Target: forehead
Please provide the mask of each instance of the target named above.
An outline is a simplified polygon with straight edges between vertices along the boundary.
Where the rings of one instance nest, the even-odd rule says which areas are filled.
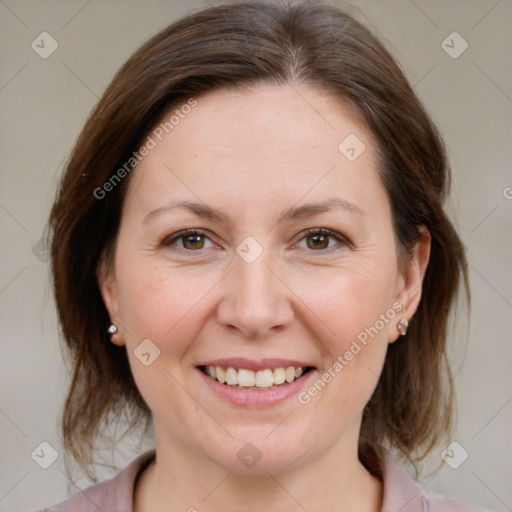
[[[275,201],[277,193],[283,202],[296,202],[305,195],[310,200],[323,199],[334,190],[345,191],[354,197],[366,195],[369,200],[383,192],[377,172],[375,144],[372,135],[347,104],[319,89],[288,85],[280,86],[262,85],[250,90],[236,91],[222,89],[197,97],[197,105],[174,116],[172,125],[168,122],[179,106],[163,116],[161,122],[149,133],[156,145],[134,171],[128,194],[131,199],[141,199],[146,208],[153,208],[155,202],[167,202],[179,199],[195,199],[222,206],[227,200],[231,206],[255,204],[261,208],[263,202]]]
[[[276,162],[292,158],[303,159],[315,150],[326,151],[337,156],[339,142],[351,133],[371,144],[374,140],[347,103],[330,95],[322,89],[288,85],[275,86],[269,85],[260,85],[250,90],[234,91],[222,89],[211,92],[197,98],[197,106],[171,130],[175,149],[193,140],[198,146],[194,156],[199,159],[202,155],[226,157],[243,160],[250,156],[269,157]],[[286,155],[275,152],[277,148],[289,151]]]

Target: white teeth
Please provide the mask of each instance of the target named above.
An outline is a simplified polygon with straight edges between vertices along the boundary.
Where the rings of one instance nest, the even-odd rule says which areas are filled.
[[[238,376],[237,372],[234,368],[230,367],[228,367],[225,374],[226,384],[230,385],[234,385],[238,384]]]
[[[285,371],[285,378],[288,383],[292,383],[295,378],[295,368],[293,367],[287,367]]]
[[[286,383],[290,383],[304,375],[305,367],[281,367],[273,369],[266,369],[255,372],[251,370],[242,368],[238,369],[231,367],[224,368],[219,366],[206,366],[205,373],[222,384],[226,384],[233,387],[239,387],[255,389],[257,388],[266,389]]]
[[[257,371],[256,374],[255,383],[256,387],[264,388],[265,387],[270,387],[274,385],[273,371],[270,368],[265,370]]]
[[[226,381],[225,376],[225,372],[221,367],[217,366],[216,369],[216,379],[221,383],[225,383]]]
[[[256,378],[255,379],[255,374],[253,371],[245,369],[241,369],[239,370],[238,371],[238,385],[244,387],[250,387],[255,386]]]
[[[274,369],[273,373],[274,377],[274,384],[283,384],[285,381],[285,369],[281,367],[282,368],[278,368]]]

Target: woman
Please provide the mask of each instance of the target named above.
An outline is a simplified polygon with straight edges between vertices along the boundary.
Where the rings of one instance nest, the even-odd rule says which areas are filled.
[[[452,389],[446,353],[448,316],[461,283],[469,292],[464,247],[442,208],[451,178],[441,138],[397,65],[382,45],[358,22],[335,8],[312,4],[290,6],[256,3],[238,3],[205,9],[172,24],[141,47],[119,71],[89,119],[70,158],[51,216],[54,288],[63,334],[72,355],[73,376],[63,416],[63,439],[68,452],[86,472],[103,428],[127,414],[132,428],[145,419],[152,423],[157,449],[142,455],[112,480],[96,485],[48,511],[225,511],[236,510],[395,511],[482,510],[427,491],[401,470],[383,444],[415,462],[450,437]]]

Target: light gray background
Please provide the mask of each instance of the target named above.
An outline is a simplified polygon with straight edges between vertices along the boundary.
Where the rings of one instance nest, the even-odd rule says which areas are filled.
[[[48,263],[33,253],[32,247],[41,239],[59,175],[86,117],[119,66],[147,38],[184,13],[208,5],[202,1],[181,2],[168,0],[137,1],[61,0],[0,0],[0,105],[1,155],[0,218],[1,240],[0,273],[1,356],[0,419],[0,511],[26,511],[66,498],[68,482],[63,472],[61,444],[56,429],[66,387],[66,371],[60,355],[55,312],[48,281]],[[446,1],[368,0],[353,2],[359,12],[388,43],[444,134],[453,166],[454,182],[449,208],[469,251],[473,309],[469,327],[462,315],[453,339],[459,422],[455,438],[470,455],[457,470],[446,465],[421,480],[430,489],[499,511],[512,510],[512,452],[511,447],[512,403],[511,355],[512,301],[512,170],[512,81],[511,36],[512,4],[510,0]],[[43,440],[48,442],[60,453],[57,461],[44,471],[30,457],[31,453]],[[50,32],[60,46],[48,59],[42,59],[30,46],[42,31]],[[469,48],[455,60],[444,51],[440,43],[455,30],[469,43]],[[137,448],[123,444],[115,461],[121,468],[137,454]],[[433,467],[441,461],[439,450],[429,458],[427,467]],[[466,353],[463,348],[468,326],[469,341]]]

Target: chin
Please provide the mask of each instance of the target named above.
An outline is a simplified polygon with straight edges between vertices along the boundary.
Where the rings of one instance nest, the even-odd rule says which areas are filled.
[[[269,473],[281,473],[296,468],[311,458],[315,443],[313,439],[308,440],[297,432],[293,434],[289,430],[278,432],[272,432],[272,429],[259,427],[254,429],[248,428],[243,428],[244,435],[238,435],[234,438],[227,436],[220,442],[215,443],[215,447],[219,447],[219,450],[212,450],[212,445],[205,447],[204,453],[213,461],[227,470],[242,475],[265,475]]]

